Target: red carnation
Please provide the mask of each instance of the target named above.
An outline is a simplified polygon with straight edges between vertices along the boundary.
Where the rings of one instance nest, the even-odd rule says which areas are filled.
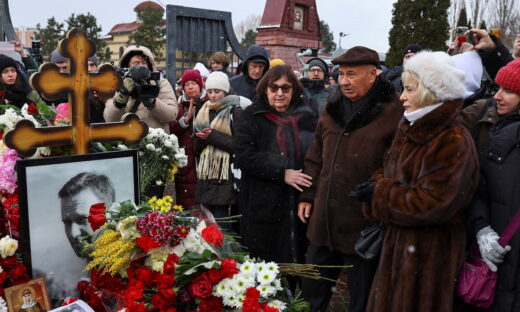
[[[212,296],[209,298],[205,299],[200,302],[199,307],[199,312],[221,312],[223,308],[222,300],[221,299],[217,297]]]
[[[169,254],[163,266],[163,273],[165,274],[174,275],[175,268],[175,264],[177,264],[179,263],[179,259],[177,255],[175,254]]]
[[[212,292],[212,285],[206,272],[205,272],[200,275],[194,278],[191,283],[189,287],[190,294],[194,297],[197,298],[207,298],[211,296]]]
[[[208,276],[212,284],[216,284],[219,283],[222,278],[221,273],[219,270],[215,269],[210,269],[207,271],[208,275]]]
[[[88,222],[89,222],[93,231],[95,231],[99,228],[105,224],[106,220],[105,214],[106,208],[104,203],[98,203],[91,206],[89,212]]]
[[[35,104],[31,103],[30,105],[29,103],[28,110],[27,108],[28,113],[35,115],[39,115],[39,112],[37,106]]]
[[[149,267],[145,266],[142,266],[135,269],[135,277],[140,280],[143,281],[146,286],[150,286],[152,282],[153,274],[153,273]]]
[[[158,243],[149,236],[145,234],[143,234],[138,238],[137,237],[136,242],[138,246],[146,252],[150,251],[151,250],[156,249],[160,247],[160,244]]]
[[[144,303],[140,302],[141,303],[133,302],[134,301],[127,303],[127,311],[138,312],[145,312],[146,310]]]
[[[239,269],[237,268],[237,264],[235,260],[231,258],[226,258],[222,261],[221,266],[221,270],[220,270],[222,278],[230,278],[232,277],[239,272]]]
[[[221,231],[219,230],[217,225],[211,225],[204,228],[201,233],[203,238],[210,244],[214,245],[218,247],[221,247],[223,242],[223,235]]]
[[[2,271],[2,273],[0,273],[0,285],[4,283],[6,281],[8,276],[6,271]]]

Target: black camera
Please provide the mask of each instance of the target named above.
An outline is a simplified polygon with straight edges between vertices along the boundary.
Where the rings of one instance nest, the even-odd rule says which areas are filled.
[[[160,76],[160,72],[153,72],[148,69],[148,67],[140,65],[137,65],[130,68],[121,68],[116,71],[124,78],[130,78],[134,81],[135,87],[129,95],[136,98],[143,100],[154,98],[158,96],[160,88],[159,84]],[[155,84],[151,85],[150,81],[155,81]]]

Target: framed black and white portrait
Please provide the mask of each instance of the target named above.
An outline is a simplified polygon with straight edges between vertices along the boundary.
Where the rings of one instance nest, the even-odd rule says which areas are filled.
[[[115,202],[130,200],[139,203],[137,151],[122,151],[82,155],[19,160],[17,164],[20,204],[21,246],[23,260],[33,277],[43,276],[46,280],[50,298],[61,298],[77,295],[76,285],[79,280],[88,276],[88,272],[83,272],[86,262],[81,256],[82,248],[80,240],[93,232],[87,220],[90,206],[97,203],[105,203],[107,209]]]
[[[304,26],[304,14],[305,10],[304,7],[300,6],[295,6],[294,13],[294,18],[293,29],[298,30],[303,30]]]

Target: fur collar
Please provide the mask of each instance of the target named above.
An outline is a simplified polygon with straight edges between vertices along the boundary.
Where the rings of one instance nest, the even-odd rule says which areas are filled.
[[[462,100],[457,100],[453,101],[446,101],[439,107],[419,119],[411,126],[409,122],[404,117],[400,123],[399,128],[402,134],[416,144],[423,144],[431,140],[441,132],[452,124],[459,115],[462,104]]]
[[[342,105],[346,105],[349,101],[343,94],[339,86],[329,97],[327,101],[326,111],[337,124],[344,128],[347,133],[364,126],[374,119],[383,107],[385,103],[392,102],[396,96],[395,90],[393,86],[389,81],[378,76],[374,84],[365,96],[367,99],[364,103],[354,114],[348,121],[344,121],[344,116]]]

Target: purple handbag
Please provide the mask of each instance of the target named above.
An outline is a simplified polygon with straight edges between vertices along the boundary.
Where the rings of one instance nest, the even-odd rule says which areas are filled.
[[[469,253],[469,257],[464,263],[460,271],[456,291],[457,295],[465,302],[471,305],[481,308],[487,308],[491,306],[494,300],[497,277],[497,272],[492,272],[483,260],[481,260],[481,255],[476,243],[471,246]],[[520,227],[520,209],[507,226],[498,241],[501,246],[506,246]]]

